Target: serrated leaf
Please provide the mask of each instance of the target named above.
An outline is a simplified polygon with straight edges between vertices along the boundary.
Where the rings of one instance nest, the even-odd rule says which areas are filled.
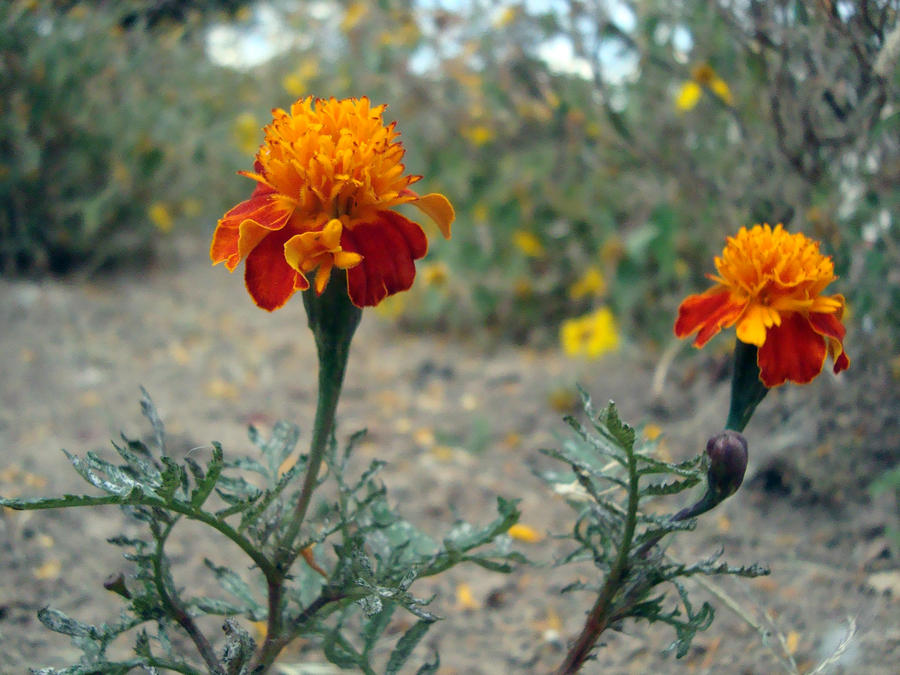
[[[121,496],[129,492],[136,487],[141,490],[129,476],[130,485],[124,485],[112,482],[102,476],[97,474],[92,467],[90,461],[74,455],[63,449],[63,452],[69,460],[79,475],[92,485],[110,494]]]
[[[130,494],[123,496],[118,495],[100,496],[74,495],[64,495],[60,497],[38,498],[0,498],[0,505],[17,510],[34,510],[64,508],[71,507],[137,503],[143,495],[140,488],[136,488]]]
[[[70,617],[58,610],[45,607],[38,611],[37,616],[41,623],[46,627],[52,631],[74,637],[93,637],[96,633],[96,627],[84,623]]]
[[[142,397],[140,402],[142,413],[149,421],[154,431],[154,435],[158,450],[162,455],[166,455],[165,438],[165,430],[164,425],[147,390],[142,385],[140,389]]]
[[[244,611],[252,611],[256,616],[265,615],[265,611],[262,604],[257,601],[249,585],[239,576],[235,572],[228,568],[223,566],[217,566],[207,558],[203,561],[209,569],[213,572],[224,590],[228,592],[240,600],[244,603]]]
[[[138,633],[135,642],[134,650],[137,655],[149,658],[152,656],[150,645],[149,637],[145,629],[141,629]]]
[[[163,456],[161,459],[164,467],[162,475],[162,485],[155,490],[156,494],[165,501],[171,500],[179,488],[184,488],[186,493],[187,476],[184,468],[178,464],[168,456]]]
[[[700,476],[694,476],[681,480],[676,480],[665,483],[650,484],[640,489],[639,494],[641,498],[677,494],[698,484],[701,480]]]
[[[246,611],[246,607],[239,605],[221,599],[203,596],[191,599],[190,604],[205,613],[209,614],[227,616],[240,615]]]
[[[268,465],[268,476],[270,485],[274,485],[278,480],[278,470],[287,458],[294,450],[299,439],[300,429],[296,425],[280,420],[274,425],[269,439],[264,439],[256,428],[251,425],[248,429],[248,435],[253,443],[259,447],[262,455]]]
[[[677,464],[673,464],[645,455],[636,454],[638,466],[637,473],[639,476],[652,474],[673,474],[684,477],[702,476],[702,472],[698,469],[702,455],[693,458]]]
[[[162,475],[157,465],[149,456],[148,452],[143,444],[138,443],[139,446],[143,448],[143,453],[135,452],[131,441],[123,436],[126,445],[120,445],[114,442],[112,444],[118,453],[137,474],[140,480],[151,487],[155,487],[161,484],[162,480]]]
[[[249,457],[239,457],[227,460],[224,464],[225,468],[230,469],[237,469],[256,473],[266,478],[269,478],[269,470],[257,460]]]
[[[406,662],[414,649],[427,632],[433,622],[424,620],[420,620],[404,633],[398,642],[391,654],[385,669],[386,675],[395,675]]]
[[[220,478],[224,465],[223,458],[224,454],[221,445],[217,442],[213,442],[213,453],[205,472],[201,478],[197,478],[197,473],[195,473],[196,486],[191,495],[190,502],[193,507],[198,508],[204,503],[213,490]]]
[[[258,487],[250,483],[241,476],[234,476],[222,475],[218,478],[217,487],[220,492],[227,492],[240,499],[257,498],[262,494],[262,490]]]
[[[598,418],[599,423],[594,426],[601,432],[605,430],[619,443],[621,447],[627,451],[632,451],[635,440],[635,430],[620,419],[617,409],[613,401],[610,401],[606,409]]]

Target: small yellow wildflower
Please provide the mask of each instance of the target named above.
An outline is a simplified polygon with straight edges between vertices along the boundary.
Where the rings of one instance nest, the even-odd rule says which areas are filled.
[[[727,83],[717,76],[709,85],[711,91],[724,103],[729,106],[733,105],[733,95]]]
[[[609,307],[602,307],[597,310],[584,316],[564,321],[560,329],[561,344],[566,355],[574,357],[582,356],[593,359],[618,348],[619,339],[617,323]]]
[[[482,146],[490,142],[494,137],[494,131],[485,125],[475,125],[470,127],[465,127],[462,131],[462,135],[475,146],[478,147]]]
[[[600,270],[594,266],[588,268],[578,281],[577,281],[569,288],[569,295],[571,299],[576,300],[586,297],[595,297],[603,295],[606,290],[606,281]]]
[[[532,233],[522,230],[517,230],[513,236],[513,243],[522,253],[528,257],[537,258],[543,257],[545,251],[543,246],[539,239]]]
[[[730,106],[734,103],[733,95],[728,85],[715,71],[708,63],[699,63],[691,69],[691,80],[685,81],[680,87],[675,99],[676,108],[682,111],[688,111],[694,108],[700,100],[704,88],[708,89],[726,105]]]
[[[675,98],[675,104],[677,109],[681,111],[688,111],[694,108],[699,101],[702,95],[702,87],[692,80],[683,82]]]
[[[148,216],[151,221],[158,229],[164,233],[168,233],[172,230],[174,223],[173,219],[166,205],[160,202],[155,202],[148,208]]]

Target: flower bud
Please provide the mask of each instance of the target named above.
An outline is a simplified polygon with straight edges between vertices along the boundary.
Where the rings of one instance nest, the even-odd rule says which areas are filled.
[[[104,588],[110,591],[118,594],[129,600],[132,596],[126,585],[124,575],[124,574],[120,572],[109,575],[103,583]]]
[[[726,430],[709,439],[706,450],[709,461],[707,476],[709,490],[715,497],[718,503],[736,492],[742,483],[748,462],[748,443],[743,435],[733,430]]]

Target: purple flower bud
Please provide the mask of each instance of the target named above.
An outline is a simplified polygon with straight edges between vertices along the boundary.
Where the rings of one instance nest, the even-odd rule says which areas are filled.
[[[706,450],[709,461],[707,477],[709,490],[715,497],[717,502],[723,500],[736,492],[742,483],[748,462],[748,443],[743,435],[733,430],[726,430],[709,439]]]

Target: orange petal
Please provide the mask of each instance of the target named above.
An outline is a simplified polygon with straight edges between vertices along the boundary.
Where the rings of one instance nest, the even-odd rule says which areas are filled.
[[[224,261],[229,271],[233,271],[239,263],[241,259],[238,252],[239,228],[223,225],[220,220],[214,232],[210,248],[210,257],[214,265]]]
[[[439,193],[430,193],[425,195],[416,197],[418,198],[410,203],[418,208],[435,222],[445,239],[449,239],[451,235],[451,225],[455,218],[455,211],[449,200],[443,195]]]
[[[363,223],[344,230],[341,243],[344,251],[363,255],[361,263],[350,269],[347,274],[348,292],[352,302],[359,307],[375,306],[387,296],[411,288],[415,275],[414,260],[424,257],[427,250],[427,240],[423,231],[417,224],[392,211],[380,211],[378,220],[372,223]]]
[[[691,295],[682,302],[678,310],[678,316],[675,323],[674,330],[676,337],[683,338],[699,330],[693,344],[697,347],[701,347],[724,327],[729,326],[735,322],[745,307],[746,302],[737,301],[729,290],[716,286],[701,294]]]
[[[808,319],[799,312],[783,315],[781,326],[774,326],[768,330],[765,342],[758,350],[757,362],[760,370],[760,379],[769,388],[781,385],[787,381],[803,384],[810,382],[822,371],[826,355],[826,347],[825,338],[814,330]]]
[[[268,235],[251,251],[247,258],[245,268],[245,282],[250,295],[258,306],[269,311],[277,309],[285,304],[295,290],[306,290],[309,286],[308,280],[289,266],[284,258],[284,242],[293,234],[282,230]]]
[[[214,264],[225,262],[229,271],[233,271],[240,262],[265,235],[265,231],[278,230],[285,226],[293,211],[292,205],[276,194],[272,188],[259,183],[249,199],[240,203],[227,212],[218,222],[210,248],[210,256]]]

